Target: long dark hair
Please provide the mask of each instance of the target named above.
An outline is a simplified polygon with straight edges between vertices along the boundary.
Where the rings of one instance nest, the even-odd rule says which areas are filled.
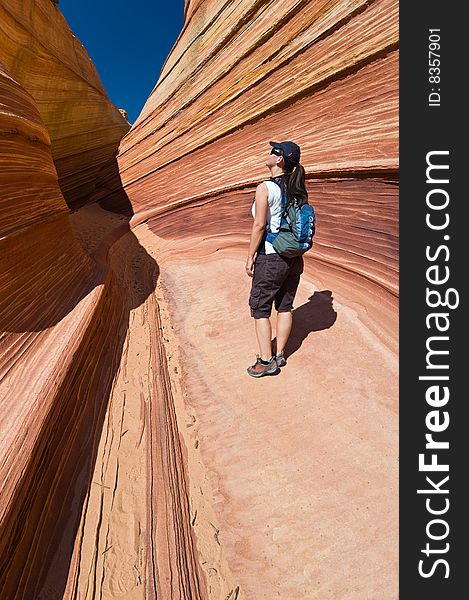
[[[300,206],[302,206],[308,202],[308,193],[305,184],[305,171],[303,166],[299,162],[296,166],[289,163],[284,158],[284,167],[286,171],[282,177],[282,192],[286,191],[287,205],[292,204],[296,199],[296,203]]]

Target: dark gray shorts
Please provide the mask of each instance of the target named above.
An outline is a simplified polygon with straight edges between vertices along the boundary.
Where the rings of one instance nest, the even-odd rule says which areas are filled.
[[[303,271],[303,260],[302,256],[291,258],[283,257],[276,253],[274,254],[258,254],[254,266],[254,273],[249,301],[252,317],[257,318],[270,317],[274,301],[277,312],[286,312],[292,310],[293,302],[300,280],[300,276]]]

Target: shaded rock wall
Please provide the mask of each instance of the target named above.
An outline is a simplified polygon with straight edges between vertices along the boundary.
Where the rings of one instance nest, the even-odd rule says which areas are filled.
[[[0,229],[0,401],[1,405],[0,484],[0,596],[11,598],[61,597],[73,547],[70,541],[89,482],[89,471],[95,460],[94,438],[99,435],[105,403],[121,351],[126,322],[120,293],[106,264],[93,259],[74,236],[64,195],[72,208],[88,201],[99,169],[114,156],[120,139],[129,126],[107,97],[87,53],[69,29],[61,13],[47,0],[0,2],[0,174],[2,223]],[[53,589],[41,587],[57,554],[63,566]]]
[[[88,67],[89,83],[83,69],[79,78],[84,107],[94,94],[106,128],[87,129],[94,121],[76,112],[74,81],[61,85],[54,60],[46,53],[45,62],[37,72],[37,56],[26,48],[29,44],[41,55],[42,46],[32,36],[14,37],[14,29],[8,39],[1,37],[0,88],[0,170],[2,222],[0,233],[0,431],[0,597],[58,599],[75,597],[90,586],[88,572],[80,579],[87,565],[96,573],[96,561],[103,568],[102,554],[95,555],[96,529],[103,520],[91,490],[114,383],[121,364],[131,311],[142,304],[153,315],[144,302],[153,291],[157,270],[155,261],[148,256],[129,231],[128,218],[108,213],[101,224],[97,219],[103,211],[91,214],[93,229],[73,225],[58,179],[56,164],[63,165],[62,154],[53,162],[54,121],[61,122],[59,142],[69,139],[72,156],[69,174],[80,197],[72,195],[73,206],[91,201],[101,169],[118,179],[113,156],[119,138],[108,145],[110,134],[120,137],[128,127],[112,124],[117,111],[100,90],[99,98],[92,89],[100,85],[92,65]],[[184,479],[170,393],[162,380],[147,394],[160,402],[140,416],[148,422],[137,435],[142,463],[144,490],[135,497],[142,515],[137,563],[142,577],[136,583],[133,565],[129,567],[130,583],[145,600],[156,597],[157,589],[180,595],[177,590],[186,589],[188,598],[204,595],[204,581],[199,579],[189,523]],[[146,282],[141,274],[132,273],[131,285],[127,276],[124,291],[117,281],[107,255],[114,241],[127,234],[129,246],[121,263],[131,268],[144,257]],[[17,21],[28,23],[51,10],[49,0],[35,3],[17,3]],[[106,568],[99,584],[121,585],[124,571],[119,557],[116,570]],[[65,49],[77,43],[70,32],[61,30],[62,16],[57,30],[48,30],[51,41],[57,36]],[[130,204],[122,193],[112,200],[131,215]],[[21,66],[22,85],[4,65]],[[2,4],[0,28],[7,28],[10,13]],[[163,357],[151,352],[159,371],[164,372]],[[63,93],[63,115],[53,101]],[[82,543],[91,521],[90,546]],[[46,90],[41,111],[34,93],[41,99],[41,90]],[[155,321],[151,321],[153,338],[160,334]],[[175,577],[170,575],[176,561],[181,572]],[[25,59],[11,61],[10,50]],[[132,438],[132,458],[137,454]],[[80,139],[92,142],[80,147]],[[167,469],[168,458],[173,468]]]
[[[0,58],[13,77],[34,99],[51,141],[52,155],[59,178],[59,185],[68,205],[73,208],[89,202],[100,168],[115,155],[120,139],[131,128],[126,119],[108,99],[97,72],[84,47],[72,33],[59,9],[48,0],[1,0],[0,5]]]

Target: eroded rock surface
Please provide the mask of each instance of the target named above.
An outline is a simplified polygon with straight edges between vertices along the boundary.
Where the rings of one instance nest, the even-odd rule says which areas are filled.
[[[308,258],[308,272],[334,272],[334,290],[343,291],[354,304],[362,305],[361,318],[396,351],[397,263],[397,201],[398,37],[397,5],[393,0],[369,2],[290,1],[280,4],[261,2],[207,2],[186,4],[186,24],[162,71],[160,80],[131,130],[119,147],[118,161],[121,180],[135,212],[145,214],[160,236],[166,230],[190,237],[198,232],[203,236],[218,234],[248,237],[253,187],[268,174],[264,166],[269,140],[294,139],[302,147],[302,162],[308,174],[308,188],[318,212],[318,232],[314,255]],[[179,227],[180,210],[190,215],[184,227]],[[167,221],[150,217],[168,211]]]
[[[362,1],[286,0],[282,3],[210,0],[185,0],[185,25],[142,112],[130,130],[124,114],[110,103],[88,56],[51,0],[0,2],[0,181],[2,185],[0,389],[1,393],[0,492],[0,597],[41,599],[98,598],[222,600],[275,598],[329,600],[397,597],[397,425],[398,157],[397,150],[398,30],[397,3],[389,0]],[[318,230],[296,299],[287,365],[277,377],[252,380],[244,371],[254,359],[256,343],[247,303],[250,282],[244,273],[254,188],[269,173],[264,165],[269,140],[293,139],[301,145],[309,192],[318,216]]]
[[[51,143],[51,151],[59,178],[59,186],[69,207],[75,208],[89,202],[96,183],[97,176],[103,165],[115,155],[121,138],[130,128],[128,121],[109,100],[94,66],[84,47],[71,31],[60,10],[49,0],[0,0],[0,59],[15,79],[32,97],[46,127]]]

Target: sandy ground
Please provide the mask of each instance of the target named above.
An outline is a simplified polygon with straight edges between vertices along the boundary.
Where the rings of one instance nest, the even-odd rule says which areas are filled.
[[[79,587],[82,598],[91,598],[97,581],[102,598],[145,598],[145,566],[152,551],[149,519],[148,446],[152,439],[142,432],[152,424],[146,415],[146,403],[156,402],[152,378],[159,377],[151,360],[153,314],[157,311],[171,393],[185,464],[188,510],[200,566],[206,577],[208,598],[223,600],[239,585],[239,599],[389,600],[397,598],[398,508],[398,386],[397,358],[364,327],[353,310],[334,297],[333,284],[322,290],[303,276],[296,300],[288,362],[279,375],[253,380],[245,372],[257,352],[253,325],[247,304],[250,282],[244,271],[244,248],[215,239],[172,242],[156,237],[144,223],[117,242],[113,264],[122,285],[138,300],[140,271],[157,262],[159,274],[156,286],[131,307],[122,366],[115,381],[89,500],[83,514]],[[85,246],[87,238],[95,249],[93,231],[105,219],[112,230],[120,218],[94,207],[81,210],[75,224]],[[126,258],[142,253],[129,270],[121,267]]]
[[[376,599],[397,598],[397,374],[395,357],[365,329],[350,308],[334,300],[329,290],[318,290],[312,281],[302,279],[295,305],[294,323],[287,366],[276,376],[254,380],[246,375],[246,367],[255,360],[256,345],[253,325],[247,305],[250,281],[244,273],[244,253],[198,248],[189,254],[171,261],[172,252],[160,262],[166,309],[174,328],[173,340],[181,367],[182,386],[195,421],[185,438],[189,448],[197,441],[201,461],[209,473],[212,503],[217,516],[218,537],[234,578],[246,598]]]

